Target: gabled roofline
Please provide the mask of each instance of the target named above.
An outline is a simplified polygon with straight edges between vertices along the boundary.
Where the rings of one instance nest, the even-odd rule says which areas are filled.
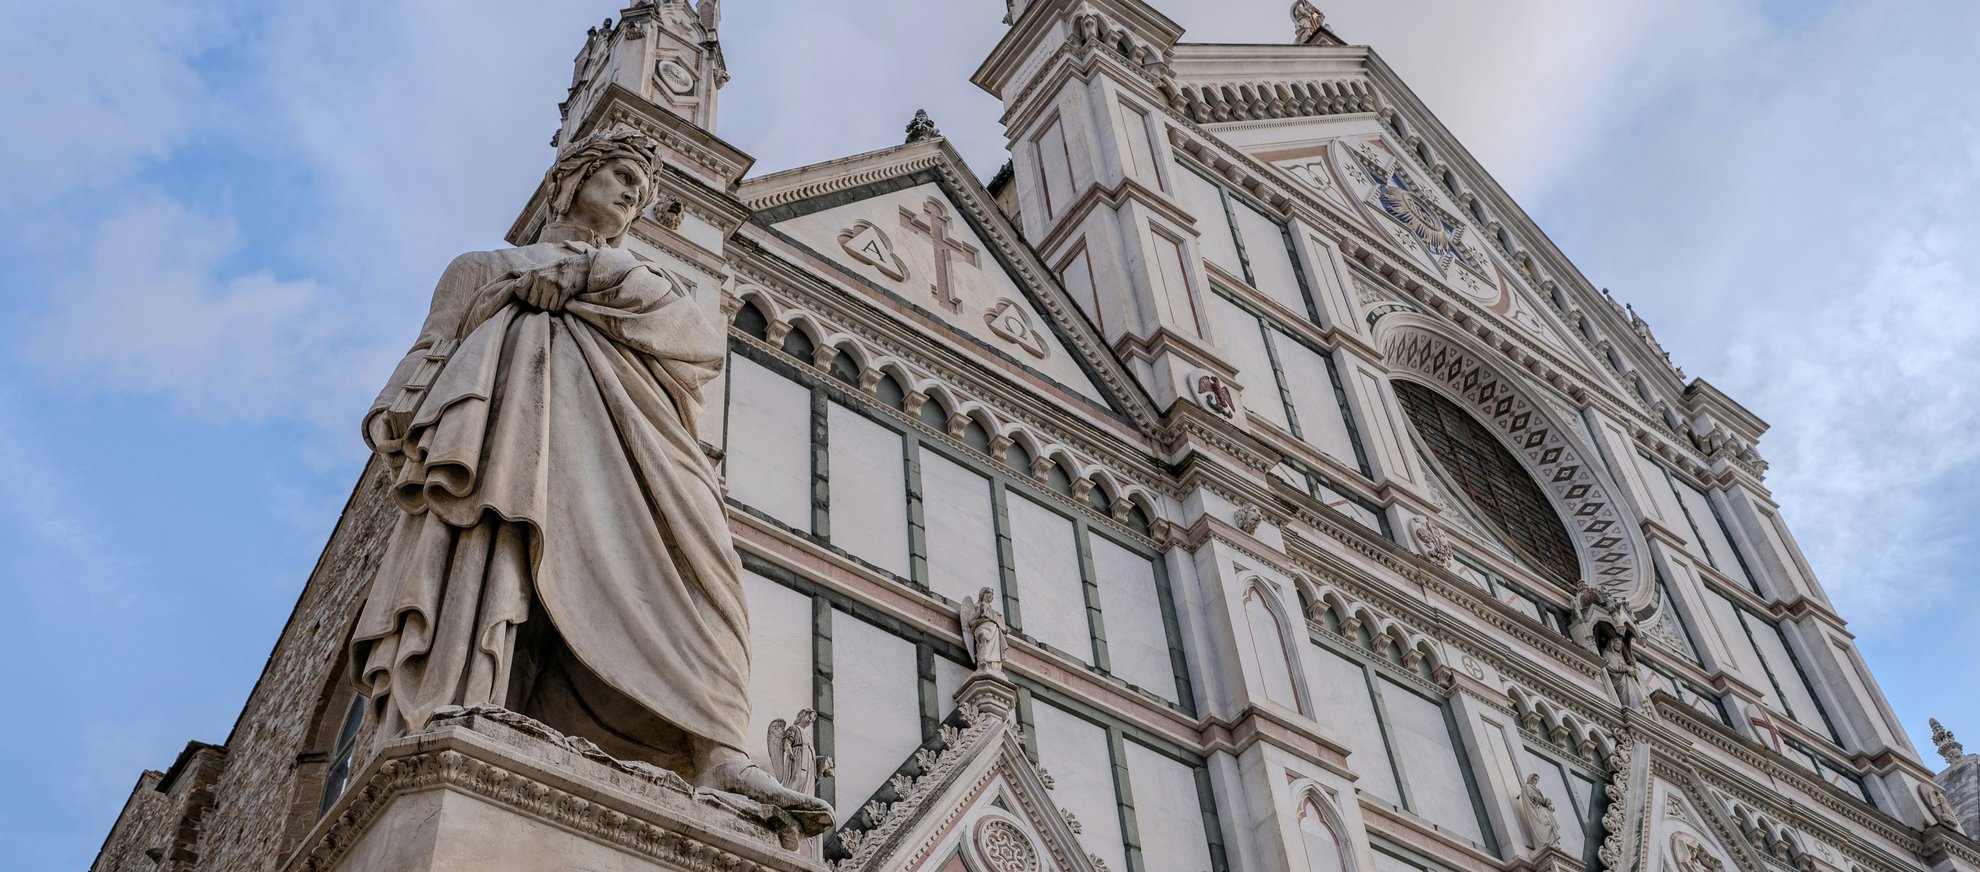
[[[967,218],[984,231],[984,237],[1016,271],[1015,280],[1036,295],[1051,326],[1111,405],[1147,437],[1156,435],[1162,418],[1151,397],[1108,347],[1096,327],[1059,284],[1056,277],[995,202],[991,194],[946,139],[937,137],[783,171],[741,183],[736,195],[761,218],[783,207],[925,172],[933,172]]]
[[[1613,306],[1549,236],[1541,225],[1512,197],[1372,47],[1366,53],[1368,75],[1389,108],[1405,113],[1406,119],[1422,129],[1419,134],[1432,143],[1438,155],[1475,188],[1471,193],[1485,200],[1491,214],[1507,218],[1508,230],[1532,242],[1532,254],[1541,259],[1547,272],[1581,299],[1583,313],[1599,321],[1603,333],[1620,348],[1625,348],[1637,370],[1659,380],[1666,393],[1675,398],[1683,393],[1685,386],[1670,369],[1663,355],[1637,336],[1633,328],[1616,313]],[[1597,372],[1606,381],[1616,382],[1614,374]],[[1536,293],[1546,293],[1543,287],[1530,288]]]

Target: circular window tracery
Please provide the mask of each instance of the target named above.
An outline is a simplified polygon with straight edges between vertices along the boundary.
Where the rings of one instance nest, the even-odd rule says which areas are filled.
[[[991,818],[981,824],[976,831],[976,848],[994,872],[1038,872],[1040,867],[1038,855],[1028,836],[1016,826],[1002,819]]]
[[[1571,538],[1557,511],[1517,457],[1505,448],[1490,429],[1458,405],[1425,386],[1400,379],[1394,383],[1398,400],[1418,435],[1447,477],[1459,488],[1484,521],[1536,569],[1571,588],[1579,582],[1579,560]]]

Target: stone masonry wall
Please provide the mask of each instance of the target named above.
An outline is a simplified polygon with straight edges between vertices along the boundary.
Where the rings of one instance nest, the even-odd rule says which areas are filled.
[[[1970,837],[1980,840],[1980,754],[1968,754],[1936,775],[1936,781],[1947,796],[1949,803],[1959,820],[1964,833]]]
[[[325,686],[343,654],[343,644],[363,594],[380,563],[389,532],[399,513],[387,495],[388,470],[375,458],[368,465],[242,713],[227,744],[229,762],[216,787],[217,805],[207,813],[202,829],[198,869],[219,872],[259,872],[273,868],[294,848],[291,824],[298,756],[314,727]]]
[[[166,842],[170,816],[168,798],[156,788],[163,775],[158,770],[147,770],[142,774],[103,845],[90,872],[154,872],[158,864],[144,852]]]

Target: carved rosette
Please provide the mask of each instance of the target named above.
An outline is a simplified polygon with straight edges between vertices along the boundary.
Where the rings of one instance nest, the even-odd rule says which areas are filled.
[[[1040,865],[1039,855],[1030,838],[1016,825],[1001,818],[991,817],[980,822],[974,833],[974,846],[987,867],[994,872],[1038,872]]]

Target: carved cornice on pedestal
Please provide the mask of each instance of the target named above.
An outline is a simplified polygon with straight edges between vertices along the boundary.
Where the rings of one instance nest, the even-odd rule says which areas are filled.
[[[579,838],[650,860],[657,869],[715,872],[822,872],[820,865],[784,848],[778,835],[658,768],[645,775],[593,759],[558,737],[507,725],[475,711],[390,743],[353,779],[352,786],[313,830],[283,869],[293,872],[339,869],[347,854],[408,795],[437,790],[463,793],[525,819],[548,823]],[[515,828],[516,838],[524,838],[529,828]]]

